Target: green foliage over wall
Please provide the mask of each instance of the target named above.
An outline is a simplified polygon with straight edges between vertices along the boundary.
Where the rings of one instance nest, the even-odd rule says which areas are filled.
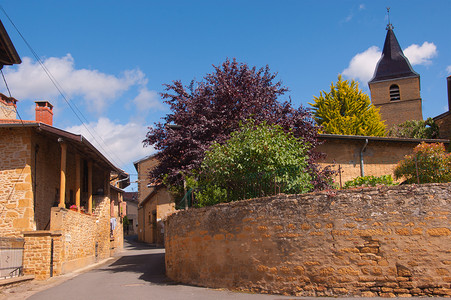
[[[308,151],[311,145],[300,138],[295,138],[291,132],[286,133],[280,125],[269,125],[265,123],[258,125],[250,120],[246,125],[242,126],[240,130],[232,133],[231,138],[223,144],[215,143],[206,154],[201,168],[199,184],[203,189],[196,195],[200,206],[211,205],[216,203],[232,201],[254,196],[258,197],[267,195],[266,187],[273,191],[288,193],[304,193],[313,189],[312,178],[308,171]]]
[[[396,185],[397,184],[393,182],[393,179],[391,175],[383,175],[378,177],[374,176],[365,176],[361,177],[361,176],[349,181],[345,182],[344,188],[346,189],[356,187],[373,187],[379,185],[389,185],[387,186]]]
[[[315,103],[309,103],[313,108],[313,113],[315,121],[323,127],[322,132],[330,134],[351,135],[376,136],[384,136],[386,129],[379,113],[379,109],[372,105],[369,96],[359,89],[358,82],[345,80],[339,74],[337,83],[332,83],[330,87],[330,92],[321,91],[319,97],[314,97]]]
[[[397,137],[409,138],[426,139],[433,139],[438,138],[439,134],[439,128],[432,118],[428,118],[427,120],[409,120],[403,123],[393,126],[388,132],[388,136]]]
[[[424,142],[414,148],[413,154],[406,156],[403,160],[399,162],[395,169],[394,174],[396,179],[405,178],[407,183],[442,183],[451,182],[451,153],[446,153],[444,145],[442,143],[428,144]]]

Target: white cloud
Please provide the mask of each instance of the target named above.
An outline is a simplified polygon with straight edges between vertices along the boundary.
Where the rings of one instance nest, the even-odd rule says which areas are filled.
[[[372,77],[377,63],[381,56],[381,52],[379,48],[374,45],[365,51],[354,56],[351,60],[348,67],[341,73],[345,76],[349,78],[353,78],[365,83],[369,81]]]
[[[357,79],[363,83],[367,83],[372,78],[377,64],[382,54],[381,50],[377,46],[373,46],[361,53],[356,54],[351,60],[348,67],[342,72],[343,75],[349,78]],[[413,44],[403,51],[405,55],[409,60],[412,65],[427,65],[431,63],[431,59],[437,55],[437,49],[434,43],[425,42],[420,46]]]
[[[157,92],[149,90],[145,87],[140,88],[139,93],[133,100],[139,115],[146,114],[152,109],[157,109],[161,110],[165,108],[164,107],[163,104],[159,101],[158,94]]]
[[[408,47],[403,51],[405,55],[409,60],[412,65],[426,65],[431,64],[431,59],[437,55],[437,48],[434,43],[425,42],[420,46],[416,44],[413,44]]]
[[[92,122],[87,125],[89,131],[95,133],[95,140],[83,125],[70,127],[64,130],[77,134],[81,134],[85,137],[115,165],[122,168],[143,157],[150,155],[155,150],[151,147],[143,147],[142,142],[145,138],[149,127],[132,122],[125,124],[117,124],[107,118],[101,118],[96,122]]]
[[[448,74],[451,74],[451,65],[449,66],[448,66],[446,70],[447,70]]]
[[[366,8],[364,4],[360,4],[359,6],[359,10],[365,10]]]
[[[120,76],[116,76],[104,73],[97,70],[81,69],[76,69],[73,57],[69,54],[63,57],[53,57],[43,60],[43,64],[53,77],[54,77],[68,97],[79,96],[83,97],[89,109],[96,112],[101,112],[112,102],[131,87],[135,85],[144,85],[148,83],[144,73],[137,69],[124,71]],[[52,83],[39,63],[33,61],[28,57],[24,57],[22,64],[5,70],[8,82],[14,97],[20,100],[29,99],[47,99],[59,96],[59,92]]]

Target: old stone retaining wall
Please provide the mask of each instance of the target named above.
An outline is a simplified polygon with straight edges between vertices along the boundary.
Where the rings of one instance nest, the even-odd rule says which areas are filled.
[[[451,183],[329,191],[300,195],[282,195],[218,205],[211,207],[178,212],[167,219],[165,226],[167,276],[175,281],[209,287],[220,287],[261,292],[307,296],[340,295],[374,296],[451,295]]]
[[[93,263],[99,260],[107,258],[122,250],[123,246],[123,226],[118,217],[117,225],[111,236],[110,231],[110,201],[108,197],[96,197],[98,205],[93,215],[81,213],[63,208],[55,207],[51,209],[50,231],[29,231],[23,233],[25,239],[24,248],[24,273],[34,275],[40,280],[70,272]]]

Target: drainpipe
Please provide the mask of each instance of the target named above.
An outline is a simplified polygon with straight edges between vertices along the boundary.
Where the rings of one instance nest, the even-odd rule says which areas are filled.
[[[365,139],[365,143],[360,151],[360,163],[361,177],[362,177],[366,176],[364,174],[364,164],[363,153],[365,150],[368,144],[368,139]]]

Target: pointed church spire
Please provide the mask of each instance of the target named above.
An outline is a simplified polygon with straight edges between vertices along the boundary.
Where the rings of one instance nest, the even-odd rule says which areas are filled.
[[[387,33],[383,49],[382,55],[376,67],[373,78],[370,81],[370,83],[387,80],[398,78],[419,77],[419,74],[414,71],[411,66],[407,58],[405,57],[396,37],[393,30],[394,28],[390,22],[389,13],[389,8],[387,8],[388,18],[388,23],[386,29]]]

